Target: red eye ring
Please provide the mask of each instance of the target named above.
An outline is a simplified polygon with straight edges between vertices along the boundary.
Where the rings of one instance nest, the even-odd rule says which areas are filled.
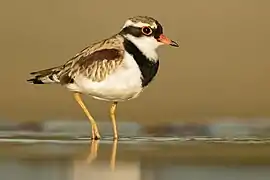
[[[153,31],[152,30],[150,27],[146,26],[145,26],[143,27],[142,28],[142,33],[146,35],[151,35]]]

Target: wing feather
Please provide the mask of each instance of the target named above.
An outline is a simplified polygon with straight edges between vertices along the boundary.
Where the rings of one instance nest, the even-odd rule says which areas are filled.
[[[110,38],[106,40],[97,43],[84,49],[64,64],[62,69],[59,73],[59,77],[61,84],[64,84],[72,82],[70,80],[75,78],[79,74],[85,76],[93,81],[99,82],[103,80],[116,69],[116,68],[120,66],[123,61],[124,51],[122,40],[120,37],[116,36],[114,38]]]

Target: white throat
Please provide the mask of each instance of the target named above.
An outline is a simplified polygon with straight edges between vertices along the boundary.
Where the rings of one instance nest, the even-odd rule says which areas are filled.
[[[153,61],[157,61],[158,59],[158,55],[156,51],[156,50],[162,43],[157,42],[157,40],[153,37],[135,37],[129,34],[125,35],[123,35],[135,45],[136,45],[137,48],[148,58]]]

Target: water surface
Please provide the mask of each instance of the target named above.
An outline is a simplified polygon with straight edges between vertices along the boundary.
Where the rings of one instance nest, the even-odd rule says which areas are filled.
[[[22,180],[47,179],[56,180],[113,179],[156,180],[167,179],[175,180],[182,179],[192,180],[193,179],[214,179],[242,179],[246,180],[257,179],[269,179],[270,173],[270,147],[267,141],[250,139],[224,141],[208,138],[190,139],[166,137],[144,137],[122,138],[118,141],[112,141],[110,137],[105,138],[99,141],[92,141],[86,138],[70,139],[45,139],[31,138],[23,139],[19,137],[15,138],[1,139],[0,148],[0,165],[1,177],[4,179]]]

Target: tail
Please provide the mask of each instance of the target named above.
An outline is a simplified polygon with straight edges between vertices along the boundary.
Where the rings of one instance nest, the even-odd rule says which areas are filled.
[[[57,75],[61,70],[61,66],[57,67],[55,67],[47,69],[34,72],[29,73],[34,76],[33,78],[26,80],[30,83],[35,84],[50,84],[59,83],[59,79]]]

